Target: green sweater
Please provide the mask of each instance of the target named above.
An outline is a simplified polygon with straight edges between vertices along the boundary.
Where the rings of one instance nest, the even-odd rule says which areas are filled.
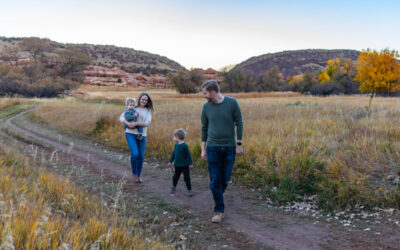
[[[171,155],[169,162],[171,163],[174,162],[174,166],[182,167],[184,166],[188,166],[192,165],[192,159],[188,145],[184,142],[180,144],[178,143],[175,144],[174,150]]]
[[[238,102],[233,97],[224,96],[224,100],[220,103],[216,104],[211,102],[208,102],[203,105],[201,117],[202,127],[202,141],[207,143],[207,146],[236,146],[235,133],[235,126],[236,128],[236,136],[238,140],[242,140],[243,130],[243,124],[241,112]]]

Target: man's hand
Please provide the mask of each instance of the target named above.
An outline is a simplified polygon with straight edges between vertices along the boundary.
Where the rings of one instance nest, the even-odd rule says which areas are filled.
[[[236,148],[236,155],[241,155],[243,152],[242,146],[237,145]]]
[[[189,165],[189,169],[192,169],[193,167],[193,165]]]
[[[172,163],[168,163],[168,167],[173,167]]]
[[[201,158],[205,161],[207,161],[207,155],[206,151],[202,151],[201,154]]]

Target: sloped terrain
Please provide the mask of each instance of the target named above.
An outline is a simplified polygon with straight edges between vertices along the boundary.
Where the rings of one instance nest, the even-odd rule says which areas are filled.
[[[76,44],[66,44],[50,41],[52,47],[54,52],[58,49],[64,48],[68,45],[73,45],[79,48],[84,52],[92,57],[94,65],[112,67],[118,67],[128,72],[138,72],[142,70],[153,68],[154,71],[164,72],[165,73],[170,71],[187,70],[178,63],[166,57],[151,53],[130,48],[119,47],[111,45]],[[11,47],[16,47],[24,38],[12,38],[0,37],[0,51],[4,46]],[[22,53],[18,54],[23,58],[28,56],[27,54]]]
[[[335,58],[348,58],[355,61],[358,57],[360,52],[355,50],[335,50],[313,49],[307,50],[286,51],[275,53],[271,53],[253,57],[235,66],[232,70],[241,70],[248,74],[256,76],[265,73],[265,71],[275,66],[278,66],[280,70],[284,75],[284,76],[301,74],[307,71],[314,72],[318,72],[318,70],[324,70],[328,60]]]

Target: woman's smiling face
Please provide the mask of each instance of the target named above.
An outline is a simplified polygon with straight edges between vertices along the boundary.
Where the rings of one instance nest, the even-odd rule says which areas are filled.
[[[147,95],[143,95],[140,100],[140,104],[139,102],[140,107],[145,107],[146,106],[148,102],[148,98]]]

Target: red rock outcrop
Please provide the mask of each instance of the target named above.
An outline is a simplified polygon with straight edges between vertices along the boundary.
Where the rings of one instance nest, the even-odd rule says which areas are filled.
[[[126,86],[130,86],[137,87],[138,83],[136,79],[128,73],[116,67],[114,68],[110,68],[98,66],[89,66],[84,69],[83,73],[84,77],[84,83],[90,84],[101,85],[109,85]]]
[[[168,88],[167,78],[165,77],[153,77],[153,76],[148,78],[148,83],[151,87],[160,88]]]
[[[99,66],[87,66],[83,72],[84,78],[84,83],[90,84],[101,85],[108,85],[125,86],[140,87],[138,86],[148,87],[167,88],[168,86],[166,77],[152,76],[149,77],[142,74],[129,73],[124,71],[118,67],[110,68]]]
[[[201,69],[197,69],[200,70],[202,72],[206,80],[214,79],[215,80],[219,83],[221,83],[223,80],[223,76],[221,76],[219,72],[211,68],[209,68],[205,70]]]

